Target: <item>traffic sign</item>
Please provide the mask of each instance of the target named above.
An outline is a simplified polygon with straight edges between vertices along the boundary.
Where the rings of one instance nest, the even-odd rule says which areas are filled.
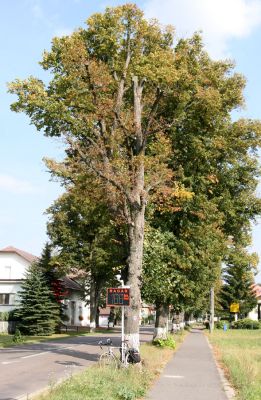
[[[106,305],[109,306],[129,306],[130,302],[130,288],[126,288],[122,287],[124,288],[107,288]]]
[[[230,306],[230,312],[233,313],[238,313],[239,311],[239,303],[232,303]]]

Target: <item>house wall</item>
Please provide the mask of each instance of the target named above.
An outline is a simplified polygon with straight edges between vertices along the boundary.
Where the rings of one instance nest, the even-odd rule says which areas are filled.
[[[19,302],[18,292],[21,290],[21,285],[22,281],[25,277],[26,271],[30,264],[27,260],[24,259],[20,256],[15,253],[0,253],[0,294],[9,294],[9,304],[0,304],[0,312],[8,312],[12,310],[16,307]]]
[[[26,270],[30,264],[30,263],[18,255],[14,253],[1,253],[0,256],[0,280],[5,279],[24,279]]]
[[[75,291],[71,291],[70,295],[70,299],[64,300],[64,304],[66,305],[66,314],[68,318],[68,321],[65,321],[65,325],[80,326],[89,326],[90,322],[90,310],[89,306],[84,303],[86,302],[82,300],[79,294],[79,292]],[[78,318],[81,316],[83,319]]]
[[[250,312],[248,314],[248,318],[252,319],[253,320],[257,321],[259,316],[258,311],[258,309],[260,310],[261,307],[261,299],[259,296],[258,301],[258,303],[256,307]],[[259,313],[261,312],[259,310]]]
[[[19,297],[18,293],[21,289],[21,282],[17,283],[13,282],[6,282],[4,283],[0,281],[0,294],[7,294],[7,293],[12,295],[10,299],[11,300],[9,305],[1,304],[0,305],[0,312],[8,312],[16,308],[17,304],[19,304]]]

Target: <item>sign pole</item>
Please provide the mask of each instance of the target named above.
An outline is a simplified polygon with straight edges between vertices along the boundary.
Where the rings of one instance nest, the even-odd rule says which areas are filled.
[[[124,306],[120,307],[122,308],[122,326],[121,333],[122,339],[121,337],[122,345],[122,362],[124,362],[124,348],[125,350],[124,345]]]
[[[107,306],[120,306],[122,310],[121,311],[121,354],[122,362],[125,362],[124,358],[125,352],[124,330],[125,326],[124,325],[124,316],[125,306],[129,306],[130,302],[130,287],[124,285],[124,281],[120,279],[121,285],[121,287],[111,288],[107,288],[106,303]]]

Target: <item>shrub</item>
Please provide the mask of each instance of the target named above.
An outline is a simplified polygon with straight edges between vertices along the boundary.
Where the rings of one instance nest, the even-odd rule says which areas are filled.
[[[215,322],[215,328],[218,329],[224,329],[224,325],[228,326],[226,327],[229,328],[229,321],[223,320],[222,320],[220,321]]]
[[[167,338],[168,339],[163,339],[157,338],[152,341],[152,344],[156,346],[164,348],[165,347],[171,348],[174,349],[176,348],[176,343],[173,337],[169,335]]]
[[[0,312],[0,321],[8,321],[9,319],[9,313],[7,312]]]
[[[248,318],[246,318],[244,319],[232,322],[232,328],[235,329],[260,329],[261,327],[259,322],[257,321],[252,320]]]
[[[21,343],[25,340],[24,339],[19,329],[17,329],[16,328],[15,333],[13,337],[13,342],[16,343]]]

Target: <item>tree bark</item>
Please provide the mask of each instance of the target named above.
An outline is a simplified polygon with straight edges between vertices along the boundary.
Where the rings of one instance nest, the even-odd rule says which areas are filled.
[[[91,278],[90,289],[90,332],[95,331],[96,327],[100,326],[99,325],[99,323],[97,323],[97,318],[99,318],[98,311],[99,298],[100,294],[100,290],[94,278]]]
[[[99,322],[100,312],[99,307],[97,307],[96,312],[96,319],[95,317],[96,323],[96,328],[99,328]]]
[[[93,279],[91,279],[90,286],[90,332],[94,331],[96,327],[96,315],[97,309],[95,306],[95,283]]]
[[[141,280],[142,264],[143,252],[144,230],[144,220],[145,204],[140,209],[136,209],[132,214],[132,222],[129,226],[129,230],[128,234],[129,240],[129,256],[127,261],[128,269],[127,285],[130,286],[130,306],[126,307],[125,320],[126,318],[125,327],[125,340],[128,340],[130,346],[139,349],[139,327],[141,303]]]
[[[168,329],[169,304],[156,304],[156,318],[154,334],[154,339],[167,339]]]
[[[210,292],[210,319],[209,326],[210,332],[211,334],[214,330],[214,287],[211,287]]]
[[[127,261],[128,271],[127,285],[130,285],[130,306],[126,308],[125,319],[126,317],[125,332],[125,339],[128,340],[130,346],[139,349],[139,330],[141,303],[141,280],[144,238],[144,224],[146,201],[144,187],[144,167],[143,158],[144,152],[143,143],[142,120],[142,94],[144,81],[139,82],[137,75],[132,78],[133,83],[134,107],[135,144],[133,150],[134,155],[141,157],[137,161],[137,165],[133,164],[133,189],[128,197],[132,200],[128,205],[128,229],[129,253]]]

